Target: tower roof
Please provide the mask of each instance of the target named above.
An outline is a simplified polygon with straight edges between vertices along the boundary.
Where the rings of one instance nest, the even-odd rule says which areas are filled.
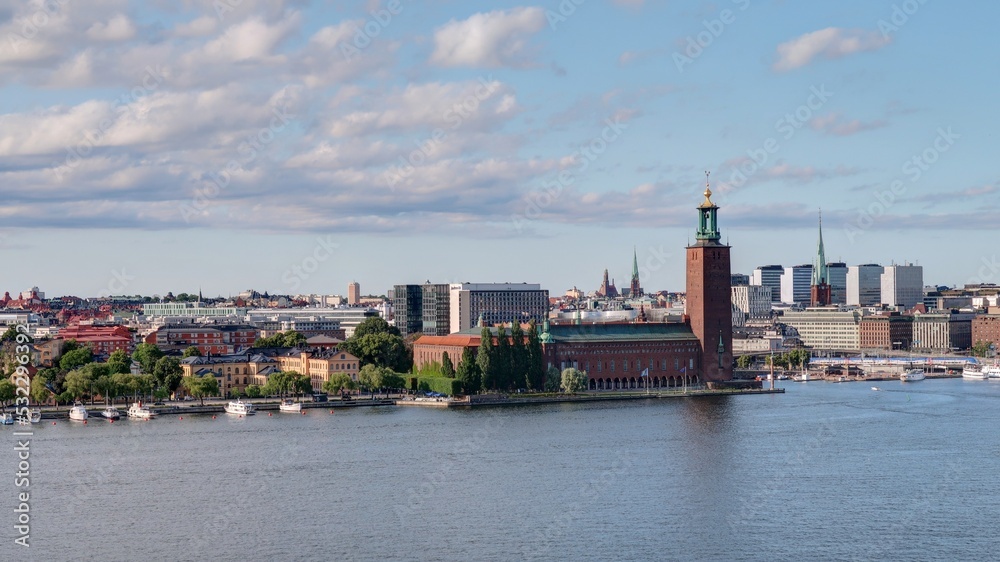
[[[817,252],[814,263],[812,273],[812,278],[811,285],[815,286],[820,285],[825,283],[829,283],[829,277],[827,267],[827,262],[825,256],[825,250],[822,235],[822,218],[820,210],[819,217],[819,231],[817,247]]]

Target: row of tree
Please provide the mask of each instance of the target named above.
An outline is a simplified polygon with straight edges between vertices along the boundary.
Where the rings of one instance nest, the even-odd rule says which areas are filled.
[[[482,329],[480,347],[474,357],[470,348],[465,348],[457,368],[452,368],[451,359],[445,353],[442,357],[442,374],[454,371],[454,376],[462,382],[465,392],[470,393],[481,391],[505,391],[517,389],[542,390],[546,387],[546,374],[542,349],[534,321],[531,322],[526,335],[519,323],[514,322],[509,337],[504,326],[499,327],[495,345],[491,330],[488,326]]]

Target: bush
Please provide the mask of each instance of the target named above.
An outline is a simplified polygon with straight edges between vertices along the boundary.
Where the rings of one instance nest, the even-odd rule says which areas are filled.
[[[416,388],[418,391],[431,392],[435,392],[451,396],[462,393],[462,386],[461,381],[452,378],[440,377],[418,377],[414,380],[417,382]],[[414,379],[411,377],[411,384]]]

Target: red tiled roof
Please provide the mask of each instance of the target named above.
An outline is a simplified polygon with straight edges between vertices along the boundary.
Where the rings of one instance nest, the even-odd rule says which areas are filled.
[[[460,346],[468,346],[480,346],[480,336],[466,335],[460,335],[456,334],[445,336],[422,336],[414,342],[414,345]]]

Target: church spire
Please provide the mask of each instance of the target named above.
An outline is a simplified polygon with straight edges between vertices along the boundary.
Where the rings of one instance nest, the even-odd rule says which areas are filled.
[[[630,298],[637,298],[642,296],[643,292],[640,284],[640,280],[636,250],[634,246],[633,259],[633,267],[630,285]]]
[[[637,260],[636,248],[634,247],[633,259],[633,263],[632,278],[637,279],[639,275]]]
[[[822,216],[820,209],[819,216],[819,232],[817,248],[817,252],[813,267],[811,285],[817,286],[823,284],[829,284],[829,279],[825,255],[825,251],[822,234]]]

